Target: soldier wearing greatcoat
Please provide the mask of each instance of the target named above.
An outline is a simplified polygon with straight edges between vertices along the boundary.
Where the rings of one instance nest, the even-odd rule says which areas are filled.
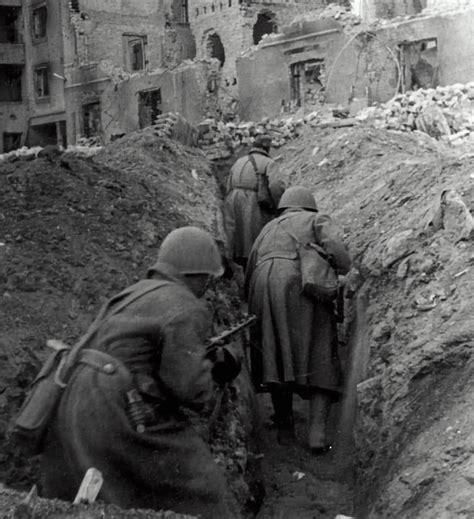
[[[168,509],[205,518],[240,518],[237,504],[227,486],[225,474],[215,462],[207,444],[192,427],[184,411],[188,408],[200,411],[212,400],[214,365],[206,354],[205,342],[211,332],[211,317],[200,297],[204,294],[209,278],[223,274],[220,254],[212,237],[204,231],[194,227],[184,227],[171,232],[162,243],[156,264],[151,267],[147,278],[128,288],[111,300],[102,313],[98,328],[83,351],[66,387],[47,437],[42,468],[42,494],[50,498],[73,499],[87,470],[92,466],[102,472],[104,482],[98,499],[127,508]],[[114,311],[124,301],[132,301],[120,311]]]
[[[319,213],[314,198],[309,190],[295,185],[286,190],[279,203],[280,216],[265,226],[254,243],[249,259],[246,275],[246,290],[248,298],[249,311],[258,317],[258,325],[254,327],[251,352],[252,358],[252,376],[257,390],[271,392],[275,413],[274,417],[280,442],[288,442],[294,435],[294,425],[292,409],[293,392],[309,400],[309,445],[314,453],[325,452],[332,442],[326,435],[326,423],[331,402],[341,391],[341,374],[338,354],[336,317],[333,304],[320,302],[303,292],[297,243],[316,243],[323,248],[339,275],[345,275],[352,265],[349,255],[339,236],[338,229],[330,217]]]
[[[264,225],[276,216],[276,209],[285,187],[275,161],[270,157],[271,137],[267,135],[257,135],[253,146],[248,154],[238,159],[232,167],[228,178],[227,193],[224,204],[224,224],[227,236],[228,258],[245,268],[250,251],[255,240]],[[264,175],[263,181],[268,185],[268,199],[258,201],[258,175]]]

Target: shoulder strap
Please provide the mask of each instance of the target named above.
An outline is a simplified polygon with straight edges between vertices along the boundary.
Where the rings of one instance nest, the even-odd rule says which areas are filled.
[[[114,296],[107,301],[101,309],[98,316],[91,325],[86,333],[73,347],[67,357],[64,367],[65,373],[74,365],[78,355],[83,348],[87,345],[102,324],[110,317],[119,313],[129,305],[146,294],[167,285],[172,284],[168,281],[164,281],[148,280],[148,283],[137,290],[130,290],[131,287]]]
[[[256,174],[257,175],[262,175],[266,176],[266,166],[263,172],[258,171],[258,167],[255,159],[252,153],[249,153],[248,158],[251,163]]]
[[[287,229],[286,228],[282,228],[284,232],[288,235],[295,241],[298,246],[303,247],[308,247],[308,246],[316,250],[323,258],[327,260],[328,259],[328,255],[325,250],[319,243],[313,242],[304,243],[295,235]]]

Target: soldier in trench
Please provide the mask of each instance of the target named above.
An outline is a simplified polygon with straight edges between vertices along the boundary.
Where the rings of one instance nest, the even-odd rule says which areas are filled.
[[[254,241],[265,224],[275,217],[278,204],[285,187],[277,165],[269,154],[271,146],[271,137],[261,133],[255,139],[253,146],[248,154],[239,158],[231,168],[227,186],[227,192],[224,204],[224,224],[227,237],[228,251],[228,258],[232,260],[245,269],[250,251]]]
[[[298,186],[294,186],[287,189],[281,198],[279,205],[280,216],[266,225],[256,240],[250,255],[246,273],[246,292],[248,296],[249,311],[257,316],[258,322],[251,334],[251,364],[253,381],[258,392],[270,392],[274,409],[274,420],[278,429],[278,439],[281,444],[291,442],[295,435],[292,405],[293,393],[309,401],[309,446],[314,454],[324,453],[330,447],[331,439],[326,436],[326,426],[331,402],[341,393],[341,373],[337,340],[337,327],[334,304],[320,302],[302,292],[301,272],[296,239],[300,243],[314,242],[322,247],[339,274],[344,275],[350,270],[351,262],[349,255],[339,236],[337,227],[328,215],[319,214],[314,198],[308,189]]]
[[[214,363],[209,360],[204,343],[210,332],[211,318],[204,304],[199,299],[205,292],[210,279],[223,274],[220,254],[212,236],[197,227],[183,227],[170,233],[161,244],[157,261],[148,271],[148,278],[128,288],[110,301],[100,319],[97,329],[78,358],[48,433],[42,464],[42,494],[46,497],[73,500],[87,469],[94,467],[102,472],[104,482],[98,499],[127,508],[171,509],[177,512],[215,519],[240,517],[238,506],[227,485],[225,474],[215,463],[208,446],[188,421],[182,409],[188,408],[200,411],[211,402],[213,395],[213,378],[222,383],[238,375],[235,366],[228,370],[224,360]],[[120,312],[115,309],[124,301],[130,301]],[[135,407],[130,406],[130,395],[134,395]]]

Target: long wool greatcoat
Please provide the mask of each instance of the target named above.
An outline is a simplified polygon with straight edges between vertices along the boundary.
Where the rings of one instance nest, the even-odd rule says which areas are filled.
[[[257,201],[257,177],[253,166],[249,159],[249,155],[245,155],[237,160],[231,169],[228,181],[226,198],[224,204],[224,224],[227,237],[228,256],[232,258],[248,258],[253,243],[264,225],[272,219],[274,215],[260,207]],[[253,147],[250,151],[254,158],[259,172],[266,172],[269,183],[269,187],[275,206],[277,206],[285,188],[276,163],[264,150]]]
[[[99,499],[127,508],[169,509],[206,518],[240,517],[236,504],[227,487],[225,475],[215,463],[208,447],[191,426],[180,411],[181,407],[200,408],[209,401],[213,392],[211,364],[205,357],[204,341],[209,335],[211,319],[203,303],[196,298],[181,281],[168,274],[165,268],[156,271],[153,280],[144,280],[126,290],[126,293],[140,290],[145,284],[167,281],[165,285],[143,296],[104,322],[88,347],[109,354],[126,366],[133,376],[133,383],[146,401],[157,406],[155,422],[143,433],[135,432],[127,414],[126,390],[130,389],[121,368],[107,374],[103,363],[95,367],[80,363],[66,388],[50,430],[42,464],[42,492],[46,497],[73,500],[87,468],[94,467],[102,472],[104,480]]]
[[[306,398],[317,389],[339,392],[341,388],[340,367],[337,352],[336,324],[334,310],[331,304],[322,304],[302,293],[300,268],[296,242],[287,231],[294,235],[301,243],[314,242],[320,244],[336,263],[339,275],[347,273],[350,268],[350,258],[344,245],[338,237],[339,232],[329,216],[301,209],[287,210],[279,217],[266,225],[255,242],[250,256],[246,274],[246,282],[250,313],[258,316],[258,325],[254,327],[251,352],[253,380],[258,390],[264,390],[272,383],[294,383],[294,389]]]

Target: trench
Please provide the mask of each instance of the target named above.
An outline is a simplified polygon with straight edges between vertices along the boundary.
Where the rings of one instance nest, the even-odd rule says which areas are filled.
[[[325,455],[313,456],[307,446],[308,412],[308,402],[295,395],[293,403],[296,429],[296,439],[292,445],[280,445],[277,440],[277,431],[271,419],[273,408],[269,394],[259,394],[257,398],[257,423],[254,445],[259,451],[256,457],[260,462],[257,469],[264,492],[259,505],[254,511],[257,519],[334,519],[337,515],[356,516],[356,457],[354,435],[354,428],[357,417],[357,385],[366,374],[369,352],[366,337],[367,326],[366,315],[369,302],[367,288],[362,284],[352,299],[345,299],[345,319],[338,332],[340,345],[339,350],[343,369],[345,390],[342,398],[331,406],[328,424],[328,435],[333,438],[333,448]],[[215,161],[213,169],[223,201],[228,171],[234,161],[249,150],[241,149],[231,159]]]

